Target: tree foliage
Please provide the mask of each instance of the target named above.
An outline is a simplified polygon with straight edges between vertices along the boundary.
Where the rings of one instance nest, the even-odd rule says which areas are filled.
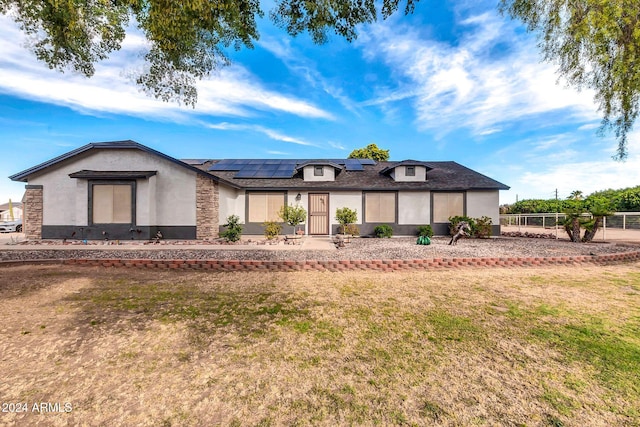
[[[353,150],[349,155],[348,158],[365,159],[371,159],[377,161],[389,161],[389,150],[385,150],[378,148],[376,144],[372,143],[363,148]]]
[[[627,157],[627,138],[638,115],[640,104],[640,2],[633,0],[608,1],[604,0],[500,0],[500,10],[514,18],[520,19],[529,29],[538,33],[539,46],[545,60],[557,64],[559,73],[571,85],[579,89],[588,88],[595,90],[595,100],[602,114],[601,133],[613,129],[618,141],[617,153],[614,158],[621,160]]]
[[[611,210],[617,212],[640,212],[640,186],[615,190],[609,189],[595,192],[586,197],[585,203],[590,204],[592,200],[601,199],[607,200],[610,205]],[[542,213],[563,212],[571,207],[571,196],[566,200],[546,199],[524,199],[508,206],[505,213],[511,214],[526,213]],[[571,195],[576,196],[575,192]],[[582,197],[582,192],[579,196]]]
[[[162,0],[0,0],[0,13],[10,15],[33,41],[32,48],[37,58],[53,69],[62,70],[71,69],[91,77],[95,71],[95,63],[108,57],[111,53],[120,49],[130,22],[135,23],[149,42],[149,49],[145,56],[146,68],[137,78],[137,83],[147,92],[165,101],[175,100],[194,105],[197,101],[196,80],[208,75],[217,67],[228,63],[225,48],[252,48],[254,41],[258,39],[257,19],[264,16],[259,0],[186,0],[182,1]],[[307,31],[316,43],[324,43],[330,30],[350,41],[356,38],[356,25],[376,21],[380,14],[385,20],[399,9],[400,0],[384,0],[378,13],[375,0],[332,0],[326,1],[278,0],[268,16],[292,37]],[[405,13],[412,13],[416,0],[406,0]]]

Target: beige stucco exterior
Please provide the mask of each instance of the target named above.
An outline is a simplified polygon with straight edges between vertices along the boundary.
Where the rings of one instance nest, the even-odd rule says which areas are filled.
[[[83,170],[114,171],[157,171],[156,175],[149,178],[136,180],[136,225],[196,226],[196,212],[194,208],[196,203],[196,173],[159,157],[142,151],[110,149],[93,151],[88,155],[77,156],[29,178],[29,185],[41,185],[43,189],[43,225],[69,225],[88,226],[88,180],[70,178],[69,174]]]
[[[315,176],[315,165],[310,165],[303,168],[303,177],[304,181],[309,182],[334,181],[335,181],[335,168],[331,166],[325,165],[322,166],[323,170],[323,176]]]
[[[398,208],[398,224],[403,225],[414,224],[423,225],[430,224],[431,215],[430,206],[430,192],[414,191],[400,191],[397,198]]]
[[[489,190],[485,191],[467,191],[466,208],[467,216],[473,218],[479,218],[483,216],[487,216],[491,218],[492,224],[496,225],[499,224],[499,192],[496,190]]]
[[[390,174],[393,179],[397,182],[424,182],[427,178],[426,172],[426,167],[418,165],[414,166],[415,168],[415,176],[406,176],[406,166],[402,165],[395,168]]]

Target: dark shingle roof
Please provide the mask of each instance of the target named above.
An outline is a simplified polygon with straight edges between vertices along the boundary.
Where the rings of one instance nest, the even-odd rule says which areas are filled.
[[[241,188],[248,189],[288,189],[297,190],[312,189],[335,190],[419,190],[428,191],[479,190],[508,190],[510,187],[452,161],[423,162],[411,161],[411,164],[419,164],[428,166],[427,181],[419,182],[397,182],[382,172],[405,162],[379,162],[374,165],[366,165],[362,171],[354,171],[344,170],[336,176],[335,181],[304,181],[301,173],[297,173],[291,178],[266,179],[262,178],[235,178],[236,171],[209,171],[209,173],[217,177],[222,181],[230,182]],[[212,160],[198,167],[207,170],[217,161]]]

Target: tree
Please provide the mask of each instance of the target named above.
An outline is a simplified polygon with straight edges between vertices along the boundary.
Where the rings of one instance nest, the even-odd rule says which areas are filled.
[[[296,231],[296,227],[300,224],[306,221],[307,212],[302,206],[296,205],[297,206],[289,205],[283,205],[278,214],[283,221],[289,225],[294,227],[294,234]]]
[[[335,218],[342,227],[342,234],[346,234],[346,230],[347,226],[356,222],[357,220],[357,210],[352,210],[347,207],[343,207],[345,208],[340,208],[336,210]]]
[[[571,85],[579,89],[588,88],[595,90],[595,100],[602,114],[601,134],[612,129],[619,143],[614,159],[621,160],[627,158],[627,138],[639,113],[640,103],[640,31],[640,3],[633,0],[610,1],[596,0],[501,0],[499,7],[502,13],[521,20],[529,30],[538,32],[539,47],[545,61],[557,63],[559,73]]]
[[[613,212],[613,205],[610,200],[603,197],[591,196],[585,200],[586,209],[592,214],[592,219],[584,222],[583,225],[585,232],[582,239],[583,242],[588,242],[592,241],[603,222],[604,217],[611,215]]]
[[[95,73],[95,63],[108,57],[110,53],[120,49],[129,24],[132,20],[144,34],[150,46],[145,58],[146,68],[137,79],[137,83],[147,92],[165,101],[175,100],[194,105],[197,101],[196,80],[206,76],[217,67],[229,63],[223,49],[233,46],[236,50],[243,46],[250,48],[259,37],[256,17],[264,17],[259,0],[198,0],[182,1],[160,0],[128,0],[94,1],[0,0],[0,13],[10,15],[34,41],[32,47],[36,57],[53,69],[64,70],[70,68],[89,77]],[[315,43],[324,43],[330,30],[350,41],[356,38],[357,24],[375,22],[378,17],[375,0],[335,0],[318,2],[302,0],[278,0],[268,16],[292,37],[308,31]],[[397,11],[400,0],[383,0],[380,13],[384,20]],[[412,14],[416,0],[406,0],[405,14]]]
[[[389,161],[389,150],[385,150],[378,148],[376,144],[372,143],[363,148],[353,150],[349,155],[348,158],[365,159],[371,159],[377,161]]]

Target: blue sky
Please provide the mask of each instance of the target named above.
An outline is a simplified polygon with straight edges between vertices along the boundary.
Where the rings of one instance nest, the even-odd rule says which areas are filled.
[[[592,92],[569,89],[556,77],[554,64],[541,63],[535,39],[518,24],[498,14],[494,2],[450,1],[422,1],[410,17],[397,15],[387,21],[359,27],[359,39],[351,44],[334,35],[326,45],[316,46],[305,36],[292,39],[265,19],[259,26],[261,37],[254,50],[229,51],[233,63],[199,83],[199,102],[195,109],[146,97],[131,81],[140,67],[146,41],[132,30],[120,51],[98,65],[95,76],[89,79],[71,72],[54,72],[34,59],[21,32],[10,19],[0,14],[0,202],[21,199],[25,185],[3,178],[90,142],[131,139],[178,158],[339,158],[372,142],[390,150],[391,159],[454,160],[513,187],[501,193],[501,204],[525,198],[552,198],[557,187],[560,198],[577,189],[587,194],[602,189],[640,185],[640,133],[636,131],[630,137],[628,161],[622,163],[611,160],[617,146],[614,138],[595,135],[600,119]]]

